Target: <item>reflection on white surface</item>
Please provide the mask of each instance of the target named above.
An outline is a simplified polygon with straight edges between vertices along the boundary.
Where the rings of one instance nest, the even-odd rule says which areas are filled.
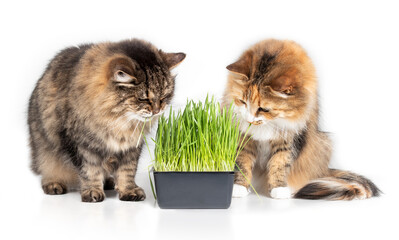
[[[71,192],[65,195],[51,196],[43,194],[37,181],[32,181],[29,185],[32,189],[31,201],[14,203],[19,206],[17,216],[9,222],[11,227],[5,231],[13,232],[14,236],[25,235],[24,230],[18,227],[22,226],[30,231],[29,235],[43,239],[63,239],[95,237],[97,239],[124,236],[134,239],[144,238],[149,239],[245,239],[254,234],[260,238],[268,231],[268,236],[278,235],[282,232],[295,238],[296,232],[306,231],[307,226],[311,224],[312,231],[320,233],[331,230],[331,224],[345,229],[348,225],[361,227],[370,226],[370,221],[363,217],[366,211],[368,215],[378,215],[378,206],[385,199],[381,198],[362,201],[342,202],[312,201],[290,199],[284,200],[276,200],[267,198],[262,195],[260,200],[256,195],[252,194],[245,198],[232,199],[231,208],[224,210],[183,210],[161,209],[155,204],[150,188],[147,174],[139,173],[137,177],[138,184],[143,187],[147,195],[147,199],[142,202],[124,202],[119,200],[117,194],[113,191],[106,191],[107,196],[104,202],[98,203],[81,203],[79,192]]]
[[[379,237],[381,233],[390,229],[394,229],[396,222],[382,220],[389,214],[399,212],[396,201],[397,191],[388,191],[394,188],[396,182],[387,180],[378,183],[385,193],[381,198],[347,202],[343,201],[330,202],[326,201],[315,201],[288,199],[278,200],[267,198],[263,196],[259,198],[252,193],[244,198],[233,198],[230,209],[222,210],[167,210],[161,209],[155,204],[146,171],[139,172],[136,178],[137,184],[145,189],[147,199],[142,202],[124,202],[119,200],[115,191],[106,191],[106,198],[104,202],[98,203],[82,203],[79,192],[70,192],[64,195],[55,196],[45,195],[41,189],[39,179],[30,172],[26,162],[20,161],[15,161],[13,167],[18,172],[6,172],[8,184],[0,193],[0,210],[2,221],[0,235],[1,239],[19,238],[24,240],[28,237],[32,239],[81,239],[85,238],[106,239],[114,238],[145,239],[256,239],[280,238],[283,234],[286,238],[302,238],[300,236],[318,236],[327,234],[326,239],[340,239],[344,232],[346,237],[363,238]],[[23,160],[28,154],[27,148],[17,154]],[[367,229],[367,231],[354,231],[354,229]],[[23,138],[17,134],[14,139],[19,139]],[[10,139],[11,144],[18,141]]]

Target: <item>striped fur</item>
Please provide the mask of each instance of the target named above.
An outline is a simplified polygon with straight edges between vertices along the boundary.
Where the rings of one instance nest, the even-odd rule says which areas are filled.
[[[31,167],[34,172],[42,176],[42,189],[47,194],[63,194],[73,187],[79,187],[83,202],[101,202],[105,199],[104,188],[118,190],[120,200],[139,201],[145,199],[145,192],[135,184],[135,175],[143,143],[142,132],[148,133],[151,125],[143,121],[150,118],[155,121],[159,114],[170,102],[174,94],[175,80],[170,70],[184,59],[185,53],[166,53],[156,48],[151,44],[142,40],[132,39],[123,41],[81,45],[64,49],[52,59],[43,75],[38,81],[30,99],[28,118],[32,162]]]

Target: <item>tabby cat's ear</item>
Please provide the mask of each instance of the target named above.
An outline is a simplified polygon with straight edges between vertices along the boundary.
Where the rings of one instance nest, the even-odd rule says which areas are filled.
[[[231,72],[239,75],[242,76],[247,80],[250,78],[250,70],[252,59],[252,54],[248,53],[246,53],[237,61],[227,66],[226,68]]]
[[[186,54],[181,52],[177,53],[166,53],[161,50],[159,50],[159,52],[162,58],[170,70],[171,69],[172,69],[178,65],[185,59],[186,55]]]
[[[114,78],[116,82],[124,83],[128,83],[135,82],[136,78],[125,72],[121,70],[116,70],[114,74]]]
[[[133,76],[134,70],[135,69],[134,64],[130,59],[123,57],[117,57],[112,59],[109,63],[108,68],[108,79],[111,79],[116,82],[123,83],[137,83],[137,79]]]

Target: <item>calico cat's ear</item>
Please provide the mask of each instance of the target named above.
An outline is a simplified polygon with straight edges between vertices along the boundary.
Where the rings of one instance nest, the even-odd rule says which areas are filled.
[[[288,95],[294,95],[297,89],[297,85],[294,79],[294,78],[289,77],[285,76],[281,76],[273,80],[270,84],[270,88],[278,93]]]
[[[227,66],[226,68],[231,72],[239,75],[245,77],[245,80],[248,80],[250,76],[250,67],[252,59],[252,54],[248,53],[246,53],[237,61]]]
[[[186,54],[181,52],[177,53],[166,53],[161,50],[159,50],[159,52],[162,58],[170,70],[171,69],[172,69],[178,65],[185,59],[186,55]]]

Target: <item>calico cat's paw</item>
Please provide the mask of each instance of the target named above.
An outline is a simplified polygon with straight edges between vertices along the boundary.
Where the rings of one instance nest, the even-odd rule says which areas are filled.
[[[101,202],[103,201],[105,197],[105,193],[104,192],[102,189],[86,189],[88,190],[84,190],[81,192],[81,196],[82,202]]]
[[[247,196],[249,194],[249,190],[245,187],[241,185],[237,184],[234,184],[233,189],[232,197],[237,198],[239,198]]]
[[[119,199],[123,201],[143,201],[146,197],[145,193],[143,189],[139,187],[137,187],[131,190],[120,191],[119,194]]]
[[[278,188],[273,188],[270,193],[270,196],[275,199],[287,199],[291,198],[291,191],[289,187],[276,187]]]

